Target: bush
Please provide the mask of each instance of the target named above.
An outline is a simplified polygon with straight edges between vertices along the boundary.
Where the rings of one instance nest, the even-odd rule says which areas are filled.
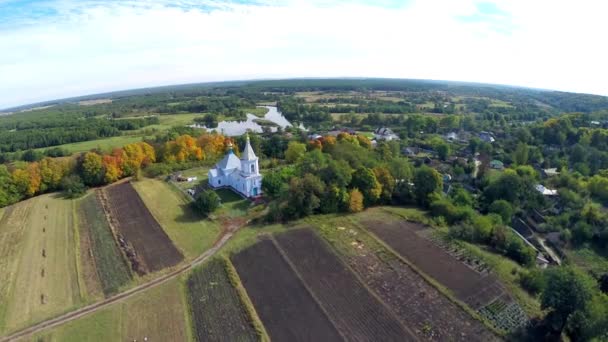
[[[87,189],[82,180],[78,175],[72,175],[66,177],[62,180],[61,187],[66,197],[71,198],[77,198],[81,196],[85,193]]]
[[[470,219],[474,214],[473,209],[469,207],[465,206],[456,206],[448,199],[444,198],[440,198],[440,199],[433,201],[430,206],[431,213],[435,216],[443,216],[448,224],[453,224]]]
[[[510,224],[513,213],[513,209],[510,203],[504,200],[497,200],[493,202],[492,203],[489,208],[489,212],[497,214],[502,218],[502,222],[505,224]]]
[[[220,197],[214,191],[210,190],[206,190],[197,195],[195,200],[192,205],[196,212],[200,213],[202,215],[207,216],[214,211],[220,206],[221,202]]]
[[[519,280],[520,283],[524,289],[533,295],[540,293],[545,288],[545,283],[543,275],[541,271],[537,269],[533,269],[532,271],[526,272],[521,273]]]

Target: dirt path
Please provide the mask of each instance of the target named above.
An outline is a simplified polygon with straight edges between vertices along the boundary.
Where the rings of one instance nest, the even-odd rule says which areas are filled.
[[[242,225],[240,226],[230,226],[216,243],[211,248],[189,263],[180,267],[178,269],[144,284],[137,286],[122,293],[115,295],[104,300],[48,320],[39,323],[4,337],[0,337],[0,342],[14,341],[18,339],[26,337],[46,329],[58,326],[97,311],[115,303],[120,302],[132,296],[140,293],[146,290],[160,285],[186,272],[192,268],[202,263],[214,255],[234,234]]]

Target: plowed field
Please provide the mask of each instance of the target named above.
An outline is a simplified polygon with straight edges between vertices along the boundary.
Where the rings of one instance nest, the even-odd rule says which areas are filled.
[[[177,249],[162,228],[154,218],[130,183],[122,183],[109,187],[105,190],[112,220],[116,226],[118,232],[126,242],[126,244],[132,246],[135,252],[138,262],[140,262],[144,271],[151,272],[157,271],[178,264],[183,258],[182,254]]]
[[[232,257],[232,261],[251,300],[271,339],[275,341],[341,341],[342,339],[335,328],[274,245],[270,240],[264,240]]]

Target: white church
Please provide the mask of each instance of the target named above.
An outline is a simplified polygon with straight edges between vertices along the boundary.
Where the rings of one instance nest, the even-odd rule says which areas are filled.
[[[262,175],[259,173],[258,158],[255,154],[250,144],[249,136],[247,135],[245,148],[240,159],[234,153],[231,145],[229,145],[229,150],[223,159],[217,164],[215,168],[209,170],[208,175],[209,185],[214,188],[228,187],[248,198],[260,196],[261,194]]]

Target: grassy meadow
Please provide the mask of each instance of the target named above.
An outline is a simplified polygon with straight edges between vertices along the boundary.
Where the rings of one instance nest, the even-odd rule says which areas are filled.
[[[202,218],[190,209],[188,197],[177,189],[167,182],[155,179],[146,179],[132,184],[154,217],[160,224],[174,243],[182,252],[187,259],[191,259],[201,254],[212,246],[218,235],[220,230],[219,225],[215,222]]]
[[[188,341],[192,340],[187,313],[184,289],[180,279],[174,279],[166,283],[153,288],[87,316],[50,330],[41,333],[31,339],[33,341],[64,341],[68,342],[93,341],[142,341],[147,337],[149,341]]]
[[[3,281],[0,286],[0,327],[3,332],[13,331],[17,329],[56,315],[82,305],[81,289],[77,268],[77,234],[74,224],[74,212],[73,201],[59,198],[54,194],[41,196],[19,203],[8,209],[0,224],[0,277]]]

